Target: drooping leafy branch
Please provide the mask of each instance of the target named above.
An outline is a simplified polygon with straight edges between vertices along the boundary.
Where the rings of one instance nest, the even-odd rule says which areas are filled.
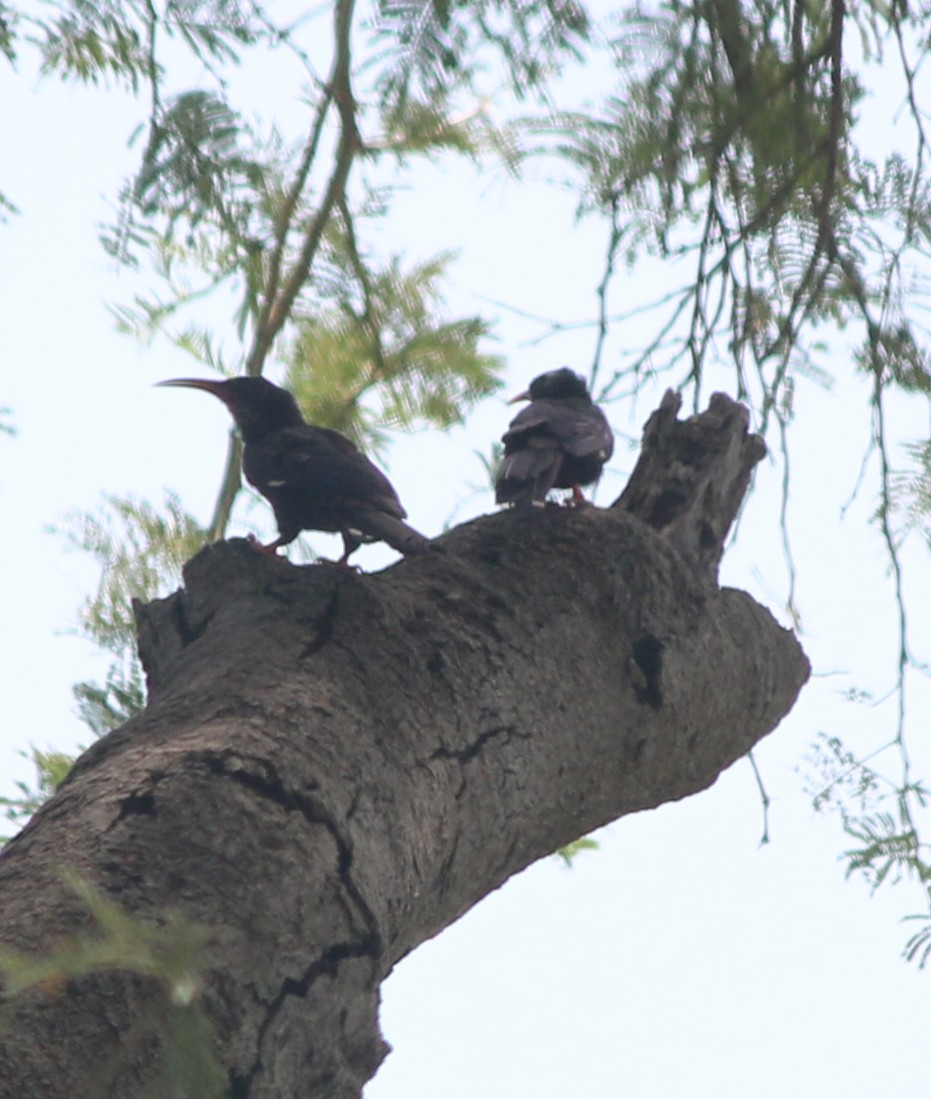
[[[657,11],[639,5],[627,13],[614,43],[621,87],[593,119],[577,113],[558,115],[532,133],[579,172],[584,191],[580,211],[605,218],[608,243],[603,277],[598,285],[593,380],[602,372],[604,346],[617,322],[648,309],[657,317],[647,344],[628,350],[626,362],[603,379],[603,395],[638,387],[646,374],[672,370],[698,399],[706,375],[727,350],[737,391],[754,405],[764,434],[773,425],[783,461],[783,516],[785,532],[790,490],[788,438],[800,378],[829,382],[832,371],[814,340],[814,331],[829,324],[859,335],[849,365],[872,380],[871,453],[878,502],[874,518],[887,553],[898,612],[898,644],[894,662],[897,726],[884,747],[899,757],[899,779],[886,781],[894,813],[872,806],[842,812],[843,827],[860,845],[847,853],[849,870],[864,872],[878,885],[895,873],[918,882],[927,907],[906,954],[925,963],[931,955],[931,878],[919,830],[927,808],[925,789],[913,775],[908,744],[906,693],[909,673],[923,668],[909,641],[901,543],[909,528],[894,517],[896,492],[912,525],[920,524],[928,470],[904,479],[897,475],[888,406],[904,394],[927,403],[931,390],[927,334],[912,309],[926,292],[931,220],[925,125],[916,88],[917,58],[925,54],[927,10],[871,5],[738,4],[735,0],[674,3]],[[887,87],[889,54],[897,55],[899,89],[915,143],[910,160],[897,150],[875,163],[855,142],[858,111],[878,81],[869,57],[884,61],[881,89]],[[630,266],[647,254],[659,258],[681,274],[679,288],[654,301],[633,300],[623,315],[612,314],[607,303],[623,257]],[[853,71],[851,39],[866,44],[867,58]]]

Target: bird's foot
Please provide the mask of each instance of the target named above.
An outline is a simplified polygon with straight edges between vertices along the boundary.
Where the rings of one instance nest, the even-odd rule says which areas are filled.
[[[348,554],[344,554],[335,564],[337,568],[358,574],[362,574],[362,570],[360,566],[348,563]]]
[[[364,574],[361,566],[354,564],[350,564],[347,559],[347,555],[343,555],[340,559],[336,560],[320,556],[314,556],[312,564],[336,568],[349,572],[353,572],[359,574]]]
[[[270,556],[277,557],[277,550],[280,544],[278,540],[268,544],[264,544],[259,541],[254,534],[249,533],[246,539],[251,549],[256,552]]]
[[[567,506],[574,507],[585,507],[590,506],[590,502],[585,497],[579,485],[572,485],[572,496],[567,501]]]

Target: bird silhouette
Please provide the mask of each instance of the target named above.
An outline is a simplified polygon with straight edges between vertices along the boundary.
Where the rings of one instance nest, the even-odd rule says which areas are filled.
[[[496,476],[496,501],[517,506],[542,506],[552,488],[571,488],[575,504],[586,502],[580,487],[597,481],[604,465],[612,455],[614,444],[613,434],[604,414],[593,402],[583,378],[566,367],[539,375],[528,388],[509,403],[527,399],[531,403],[518,413],[503,436],[504,454]]]
[[[337,564],[346,568],[349,556],[364,542],[383,541],[405,555],[421,554],[430,548],[430,541],[403,521],[407,514],[387,477],[346,437],[336,431],[306,423],[292,394],[262,378],[245,376],[226,380],[176,379],[157,383],[161,386],[193,388],[213,394],[227,406],[236,423],[243,442],[242,469],[247,481],[272,504],[280,536],[268,545],[255,545],[258,550],[272,554],[295,539],[302,529],[336,532],[342,536],[344,552]]]

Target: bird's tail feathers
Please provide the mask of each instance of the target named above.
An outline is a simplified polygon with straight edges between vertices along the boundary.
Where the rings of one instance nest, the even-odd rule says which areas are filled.
[[[393,548],[405,555],[415,555],[429,552],[432,544],[430,540],[401,520],[383,512],[373,512],[366,515],[364,523],[360,523],[360,528],[366,537],[384,541]]]
[[[500,465],[496,480],[496,502],[500,504],[512,504],[516,506],[530,506],[534,504],[542,504],[556,480],[561,462],[560,453],[553,449],[534,449],[521,450],[505,457]]]

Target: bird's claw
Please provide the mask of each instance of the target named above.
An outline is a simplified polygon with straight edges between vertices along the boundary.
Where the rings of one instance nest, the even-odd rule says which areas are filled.
[[[246,540],[252,550],[255,552],[261,553],[268,556],[277,557],[278,542],[274,542],[266,545],[260,542],[254,534],[251,533],[247,535]]]

